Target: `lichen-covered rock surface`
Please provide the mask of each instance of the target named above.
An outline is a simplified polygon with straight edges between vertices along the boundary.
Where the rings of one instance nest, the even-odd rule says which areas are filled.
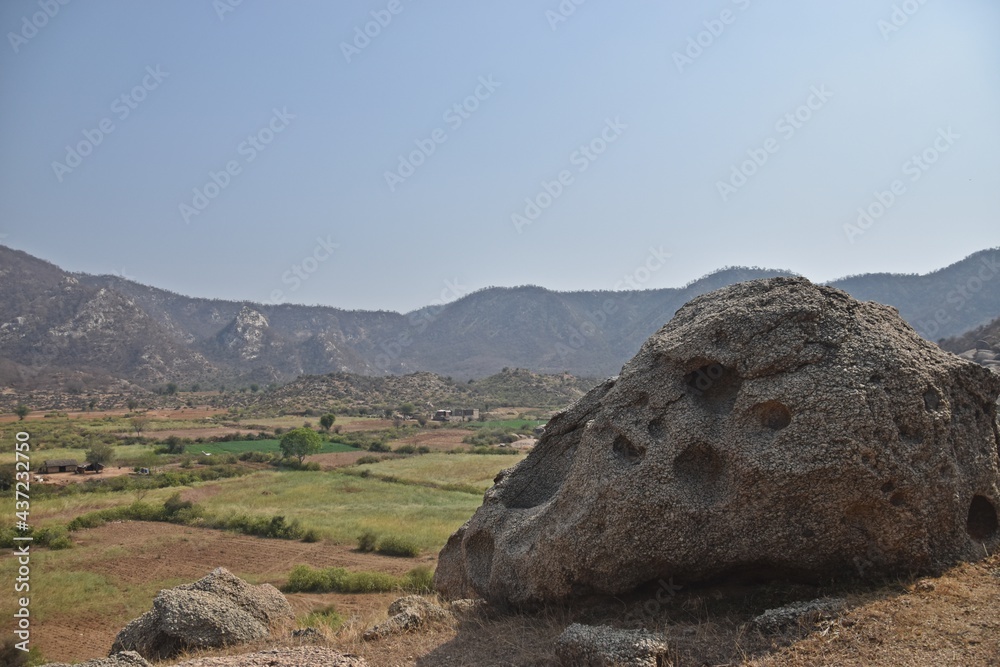
[[[471,592],[499,604],[532,604],[592,593],[621,594],[653,580],[703,581],[730,575],[828,580],[838,575],[867,576],[932,569],[943,563],[982,557],[1000,547],[997,517],[1000,377],[920,338],[891,307],[857,301],[842,291],[797,278],[777,278],[733,285],[693,300],[647,342],[622,371],[550,421],[537,447],[516,467],[499,475],[474,517],[451,538],[441,554],[434,584],[445,597],[468,597]]]

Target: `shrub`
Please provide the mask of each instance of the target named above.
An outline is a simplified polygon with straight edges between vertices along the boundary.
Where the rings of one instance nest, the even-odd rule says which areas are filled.
[[[39,665],[45,662],[42,658],[40,652],[36,646],[31,646],[28,651],[23,651],[16,646],[18,639],[12,636],[4,640],[0,648],[0,664],[9,667],[27,667],[30,665]]]
[[[419,566],[406,573],[403,578],[403,589],[419,593],[429,593],[433,591],[433,580],[434,572],[429,566]]]
[[[343,622],[343,618],[336,611],[334,605],[330,605],[313,611],[303,617],[299,624],[302,627],[308,627],[325,626],[333,630],[337,630]]]
[[[395,591],[429,592],[432,588],[433,573],[431,569],[425,566],[415,568],[402,577],[398,577],[385,573],[368,571],[352,572],[342,568],[314,569],[305,565],[299,565],[292,570],[282,591],[289,593],[305,592],[318,593],[375,593]]]
[[[65,527],[59,526],[53,526],[40,529],[32,532],[33,542],[35,545],[46,546],[51,549],[56,550],[64,549],[73,547],[73,543],[69,536]]]
[[[375,551],[377,545],[378,539],[377,535],[371,531],[365,531],[358,537],[358,550],[362,552],[370,552]]]
[[[391,451],[391,447],[387,444],[382,442],[373,442],[368,448],[369,451],[374,452],[378,452],[387,453]]]
[[[482,455],[515,455],[520,454],[518,450],[512,448],[506,447],[477,446],[472,449],[470,453]]]
[[[396,536],[387,536],[379,540],[376,550],[378,553],[389,556],[404,557],[415,557],[419,554],[420,550],[412,541]]]
[[[377,463],[382,460],[378,457],[370,455],[366,455],[359,458],[355,463],[360,466],[361,465],[372,464]]]
[[[167,517],[176,517],[181,511],[188,510],[192,510],[194,507],[194,502],[182,500],[180,496],[180,492],[176,492],[167,498],[164,502],[164,510]]]
[[[417,448],[411,444],[406,444],[398,446],[395,450],[395,452],[401,454],[414,454],[417,452]]]

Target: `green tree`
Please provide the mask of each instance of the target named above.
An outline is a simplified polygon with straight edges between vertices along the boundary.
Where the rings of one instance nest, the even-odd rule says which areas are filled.
[[[131,412],[136,410],[139,405],[139,401],[134,398],[129,398],[126,403],[127,408]]]
[[[333,425],[336,420],[336,416],[332,413],[328,413],[321,416],[319,421],[321,426],[324,430],[328,432]]]
[[[136,432],[136,437],[140,436],[142,431],[146,429],[150,421],[149,417],[145,415],[136,415],[128,419],[132,428]]]
[[[109,464],[114,458],[115,453],[113,446],[108,443],[102,442],[94,442],[86,453],[85,458],[88,463],[99,463],[103,465]]]
[[[407,417],[411,416],[415,413],[416,409],[414,405],[410,402],[406,402],[399,406],[398,411]]]
[[[20,404],[16,406],[14,413],[18,416],[19,420],[24,420],[26,416],[31,412],[30,408],[24,404]]]
[[[171,382],[166,385],[165,390],[168,395],[173,395],[177,393],[178,389],[178,384]]]
[[[259,389],[259,385],[255,383],[254,383],[249,386],[251,393],[256,393]]]
[[[306,455],[315,454],[320,450],[322,443],[320,436],[314,430],[303,428],[298,428],[289,431],[283,436],[280,442],[280,448],[284,457],[289,458],[296,457],[301,465]]]
[[[166,449],[169,454],[183,454],[185,451],[186,444],[179,436],[172,435],[167,437],[164,443]]]

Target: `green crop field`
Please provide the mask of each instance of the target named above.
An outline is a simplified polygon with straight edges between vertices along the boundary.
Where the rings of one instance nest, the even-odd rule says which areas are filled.
[[[526,455],[492,456],[469,454],[427,454],[420,456],[388,460],[377,463],[358,466],[363,470],[370,470],[373,474],[390,475],[399,479],[418,483],[427,482],[438,485],[454,484],[471,486],[480,488],[484,491],[493,484],[493,479],[500,470],[513,466],[523,459]]]
[[[197,443],[187,446],[187,452],[194,454],[205,452],[211,454],[230,453],[238,455],[244,452],[252,451],[267,452],[280,452],[280,441],[275,439],[263,440]],[[319,453],[350,452],[359,451],[355,448],[341,443],[329,442],[323,442]]]

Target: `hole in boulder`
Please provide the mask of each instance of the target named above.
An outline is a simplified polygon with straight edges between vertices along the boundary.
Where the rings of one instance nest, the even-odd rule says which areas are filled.
[[[742,380],[735,370],[715,362],[702,363],[694,362],[698,364],[696,370],[687,373],[684,378],[685,384],[691,389],[693,394],[704,402],[710,409],[721,412],[731,410],[742,385]]]
[[[984,541],[996,535],[998,528],[998,519],[996,510],[992,502],[984,496],[977,495],[972,498],[968,514],[967,525],[967,532],[974,539],[978,541]]]
[[[665,432],[665,427],[662,419],[657,418],[648,423],[648,431],[651,438],[656,441],[660,441],[664,438]]]
[[[925,408],[929,411],[934,411],[938,409],[941,403],[941,398],[937,390],[931,387],[924,393],[923,397]]]
[[[615,453],[621,458],[631,463],[635,463],[641,460],[645,454],[645,449],[637,446],[630,440],[622,435],[618,435],[614,440],[612,446]]]
[[[708,485],[716,481],[721,477],[724,465],[722,457],[708,444],[699,442],[688,446],[674,459],[674,471],[679,478],[695,486],[703,486]]]
[[[881,487],[881,491],[884,493],[891,493],[895,488],[895,484],[891,481],[886,481]]]
[[[906,504],[906,497],[904,493],[900,492],[896,492],[891,496],[889,501],[891,505],[898,507],[902,506]]]
[[[790,410],[784,405],[777,401],[767,401],[756,406],[752,409],[754,410],[762,427],[778,431],[785,428],[790,424],[792,417]]]

